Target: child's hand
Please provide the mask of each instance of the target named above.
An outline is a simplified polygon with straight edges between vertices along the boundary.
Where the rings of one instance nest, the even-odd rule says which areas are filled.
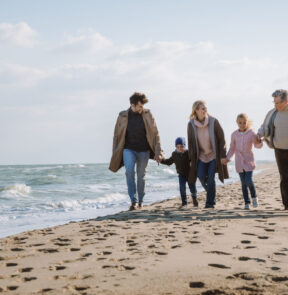
[[[230,161],[226,158],[222,158],[221,161],[222,166],[223,165],[228,165],[226,164]]]

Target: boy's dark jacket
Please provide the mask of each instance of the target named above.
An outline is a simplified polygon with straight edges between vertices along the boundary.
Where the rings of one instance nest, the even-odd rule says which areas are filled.
[[[169,166],[175,163],[177,173],[188,178],[189,172],[189,159],[188,150],[185,150],[184,153],[180,153],[175,151],[173,152],[170,158],[166,159],[161,161],[161,164],[169,165]]]

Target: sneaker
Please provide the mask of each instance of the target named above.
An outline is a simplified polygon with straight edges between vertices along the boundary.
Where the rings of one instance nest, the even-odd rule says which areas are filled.
[[[198,207],[198,202],[197,197],[192,197],[193,205],[194,207]]]
[[[137,204],[136,203],[132,203],[129,209],[129,211],[133,211],[137,209]]]
[[[244,208],[245,210],[249,210],[250,209],[250,205],[249,204],[245,204]]]
[[[180,205],[178,209],[180,210],[185,209],[187,209],[187,204],[183,204],[181,205]]]
[[[143,207],[143,203],[139,203],[138,206],[139,209],[142,209]]]
[[[256,197],[257,198],[252,198],[253,207],[255,208],[258,207],[258,198]]]
[[[206,204],[204,208],[206,209],[211,208],[213,209],[214,207],[214,205],[208,205]]]
[[[285,206],[284,210],[288,210],[288,206]]]

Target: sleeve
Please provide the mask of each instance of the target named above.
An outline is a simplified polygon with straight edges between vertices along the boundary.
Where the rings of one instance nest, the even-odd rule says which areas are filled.
[[[218,141],[219,147],[218,145],[219,150],[219,154],[220,158],[226,158],[226,144],[225,139],[224,132],[220,124],[216,118],[215,120],[215,130]]]
[[[116,148],[117,148],[118,142],[118,127],[120,123],[120,116],[118,116],[115,126],[114,130],[113,143],[112,152],[113,154]]]
[[[253,131],[253,136],[252,134],[253,138],[253,143],[254,147],[259,149],[263,147],[263,142],[259,143],[257,143],[257,136]]]
[[[190,122],[189,122],[187,127],[187,131],[188,147],[188,154],[189,160],[190,162],[193,157],[192,155],[193,145],[193,140],[192,135],[193,137],[193,132],[192,128],[193,128]]]
[[[162,164],[170,166],[171,165],[174,163],[173,154],[173,152],[171,156],[171,157],[167,159],[162,160],[161,163]]]
[[[155,137],[155,147],[154,145],[155,152],[155,156],[158,156],[162,154],[162,150],[161,145],[159,132],[157,127],[156,122],[151,112],[150,111],[152,123],[153,133]]]
[[[229,161],[233,156],[234,155],[236,148],[236,144],[235,137],[232,133],[231,138],[230,147],[226,157]]]

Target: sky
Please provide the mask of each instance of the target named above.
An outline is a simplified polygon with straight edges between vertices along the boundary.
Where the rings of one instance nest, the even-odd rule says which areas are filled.
[[[228,148],[231,134],[237,127],[235,120],[238,114],[244,112],[252,119],[255,132],[260,127],[266,114],[273,106],[271,94],[276,89],[286,89],[288,80],[288,42],[286,35],[288,28],[288,2],[279,0],[272,1],[190,0],[144,0],[107,0],[103,1],[81,0],[42,1],[36,0],[0,0],[0,143],[1,149],[0,164],[104,163],[110,161],[114,126],[119,112],[129,108],[129,98],[135,91],[145,93],[150,101],[147,105],[156,119],[164,152],[168,157],[174,149],[175,138],[179,136],[187,137],[187,125],[193,102],[199,99],[205,100],[210,114],[218,119],[224,130]],[[273,151],[265,147],[255,152],[256,160],[274,160]]]

